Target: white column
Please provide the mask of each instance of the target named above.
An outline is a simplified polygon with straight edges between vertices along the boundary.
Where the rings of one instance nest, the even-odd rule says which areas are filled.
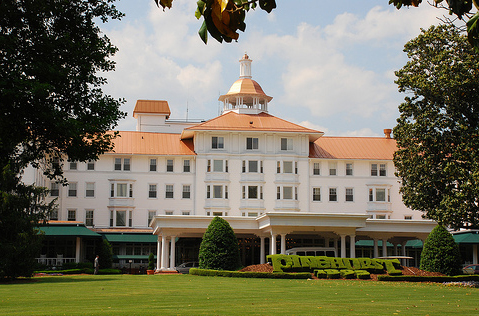
[[[350,258],[355,258],[355,235],[350,235]]]
[[[398,256],[398,244],[396,243],[392,244],[394,245],[394,251],[393,249],[394,253],[393,251],[394,256]]]
[[[161,241],[160,236],[158,236],[157,247],[157,259],[156,266],[157,272],[160,268],[161,264],[161,250],[162,252]]]
[[[176,266],[175,261],[175,250],[176,236],[171,236],[171,243],[170,260],[170,268],[172,269]]]
[[[375,258],[379,257],[378,241],[379,240],[375,238],[374,241],[374,256]]]
[[[265,262],[265,237],[261,236],[260,237],[260,264],[264,264]]]
[[[477,264],[478,262],[478,249],[477,244],[474,244],[473,247],[473,264]]]
[[[286,250],[286,234],[281,234],[281,254],[285,254]]]
[[[76,249],[75,258],[75,262],[78,263],[80,262],[80,258],[81,252],[80,253],[81,247],[81,239],[80,237],[76,237]]]
[[[383,239],[382,242],[382,255],[383,257],[387,257],[387,240]]]
[[[168,250],[167,239],[165,235],[162,235],[161,250],[161,270],[163,270],[166,268],[168,256],[167,253]]]
[[[346,235],[340,235],[341,239],[341,258],[346,258]]]
[[[338,240],[336,237],[333,242],[334,242],[334,248],[336,249],[336,253],[338,253],[338,249],[339,251],[338,246]]]
[[[404,241],[401,246],[402,252],[402,256],[406,256],[406,245],[407,241]],[[402,259],[402,265],[405,266],[406,266],[407,262],[407,259]]]
[[[271,246],[270,244],[271,249],[270,254],[276,254],[276,234],[275,236],[272,232],[271,237]]]

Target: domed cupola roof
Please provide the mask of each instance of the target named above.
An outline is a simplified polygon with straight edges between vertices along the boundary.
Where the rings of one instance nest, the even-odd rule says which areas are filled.
[[[260,85],[256,81],[251,79],[251,60],[246,53],[240,61],[240,78],[232,85],[227,94],[219,97],[219,101],[223,101],[224,105],[223,113],[230,111],[247,114],[258,114],[262,112],[267,112],[267,105],[272,99],[272,97],[266,95]]]

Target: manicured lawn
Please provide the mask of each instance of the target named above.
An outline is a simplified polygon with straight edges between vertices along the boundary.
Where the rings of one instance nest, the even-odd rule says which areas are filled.
[[[14,283],[0,284],[0,315],[7,315],[335,315],[479,315],[479,289],[454,287],[448,287],[438,284],[399,283],[347,280],[292,280],[246,279],[192,276],[188,275],[105,275],[93,276],[83,275],[81,276],[61,276],[41,277]]]

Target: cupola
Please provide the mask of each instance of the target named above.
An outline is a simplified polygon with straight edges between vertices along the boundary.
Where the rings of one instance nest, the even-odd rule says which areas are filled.
[[[240,78],[234,83],[226,94],[219,97],[219,101],[223,101],[223,114],[230,111],[242,114],[258,114],[262,112],[268,112],[268,104],[272,99],[272,97],[266,95],[259,84],[254,80],[252,80],[251,67],[252,61],[246,53],[240,61]]]

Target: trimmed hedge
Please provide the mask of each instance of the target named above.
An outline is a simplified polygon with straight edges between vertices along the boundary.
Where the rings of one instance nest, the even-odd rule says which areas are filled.
[[[285,273],[281,272],[277,273],[261,272],[241,272],[237,271],[215,270],[203,269],[195,268],[191,268],[189,274],[193,275],[206,276],[234,277],[247,278],[262,278],[285,279],[306,279],[311,278],[311,273]]]
[[[40,274],[38,273],[47,274],[94,274],[94,269],[87,268],[84,268],[80,269],[74,269],[54,270],[49,270],[35,271],[35,273]],[[100,269],[98,274],[121,274],[122,272],[121,270],[117,269]]]
[[[470,281],[474,281],[479,282],[479,275],[469,275],[447,276],[428,276],[406,275],[396,276],[382,275],[378,275],[378,281],[396,281],[419,282],[435,282],[439,283],[446,282],[455,282]]]

